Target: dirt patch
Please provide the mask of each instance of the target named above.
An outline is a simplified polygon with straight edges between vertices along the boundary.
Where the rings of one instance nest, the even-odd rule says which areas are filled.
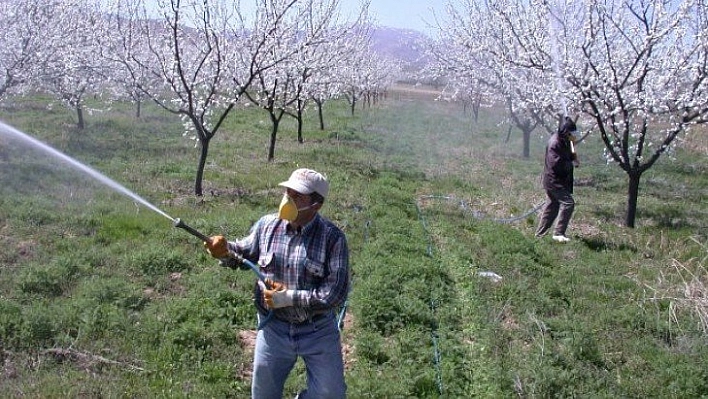
[[[40,352],[41,355],[51,358],[58,363],[70,363],[79,369],[92,373],[96,372],[106,365],[117,367],[132,371],[145,371],[142,367],[126,362],[109,359],[99,355],[83,352],[69,348],[50,348]]]
[[[416,86],[417,85],[396,84],[391,88],[389,92],[391,96],[397,99],[413,98],[414,99],[425,99],[433,101],[438,98],[442,93],[441,89],[429,86],[420,85]]]
[[[512,310],[509,306],[505,306],[502,311],[500,318],[500,324],[503,329],[508,330],[519,330],[519,324]]]
[[[151,300],[160,299],[164,299],[170,296],[180,296],[186,292],[186,289],[180,282],[183,276],[181,272],[173,272],[168,275],[169,283],[163,288],[159,291],[152,287],[145,287],[142,292],[144,297]]]
[[[577,235],[583,237],[595,237],[600,235],[600,229],[594,224],[587,223],[580,221],[575,222],[571,221],[571,225],[570,229]]]
[[[351,332],[354,325],[354,321],[353,317],[350,313],[346,313],[343,321],[342,332],[342,351],[345,369],[345,372],[352,369],[355,362],[356,362],[355,353],[354,338],[353,334],[349,334],[348,332]]]
[[[248,359],[252,359],[256,340],[257,330],[240,330],[238,333],[240,343],[245,355],[244,358]],[[245,380],[250,380],[252,376],[252,363],[250,360],[243,363],[237,371],[238,378]]]
[[[5,380],[14,379],[18,377],[17,363],[12,353],[0,349],[0,358],[2,365],[2,372],[0,375],[0,381]]]

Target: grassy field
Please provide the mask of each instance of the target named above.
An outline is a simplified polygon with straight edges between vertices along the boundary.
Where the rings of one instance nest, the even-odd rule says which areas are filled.
[[[622,227],[627,182],[621,170],[604,162],[601,145],[595,136],[579,146],[583,164],[576,174],[576,212],[569,231],[572,241],[564,246],[534,236],[535,208],[545,198],[539,183],[545,137],[534,137],[530,159],[522,159],[519,133],[505,143],[507,127],[495,110],[484,110],[476,124],[460,105],[433,100],[427,95],[406,90],[391,93],[388,98],[351,116],[345,103],[328,103],[325,131],[318,131],[314,114],[306,121],[305,144],[297,143],[294,124],[283,124],[273,162],[266,162],[269,127],[267,115],[253,108],[237,109],[214,140],[205,173],[203,198],[192,195],[198,152],[175,117],[148,106],[138,121],[128,105],[88,116],[86,130],[77,131],[70,112],[30,97],[0,107],[0,119],[107,175],[167,213],[206,233],[241,237],[261,214],[276,211],[281,192],[277,185],[296,167],[311,167],[327,174],[333,187],[323,211],[348,235],[354,283],[343,331],[350,398],[585,397],[708,397],[707,259],[708,255],[708,161],[704,131],[697,131],[674,159],[664,158],[643,177],[636,230]],[[194,238],[171,226],[173,222],[0,131],[0,397],[248,397],[255,317],[251,299],[253,273],[221,269]],[[291,396],[304,386],[304,366],[298,364],[286,387]]]

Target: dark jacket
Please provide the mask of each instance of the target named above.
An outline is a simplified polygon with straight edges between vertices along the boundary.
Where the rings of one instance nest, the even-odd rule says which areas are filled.
[[[552,135],[548,141],[546,149],[545,162],[542,180],[544,189],[549,191],[554,190],[566,190],[571,193],[573,192],[573,155],[571,151],[569,136],[565,129],[561,129],[560,131]]]

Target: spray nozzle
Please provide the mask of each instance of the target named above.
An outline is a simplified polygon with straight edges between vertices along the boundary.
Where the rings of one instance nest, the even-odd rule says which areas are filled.
[[[174,227],[181,228],[183,229],[194,236],[202,240],[203,241],[209,241],[209,237],[208,237],[195,229],[189,226],[180,219],[176,218],[175,220],[174,218]]]

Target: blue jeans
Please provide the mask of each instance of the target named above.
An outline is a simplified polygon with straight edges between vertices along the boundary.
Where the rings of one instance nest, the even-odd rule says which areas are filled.
[[[298,357],[302,357],[307,371],[307,389],[301,392],[298,398],[338,399],[346,397],[346,385],[344,379],[344,370],[339,331],[334,313],[330,313],[311,322],[292,324],[274,318],[267,322],[263,328],[258,331],[255,346],[252,383],[252,399],[282,399],[284,384]]]

